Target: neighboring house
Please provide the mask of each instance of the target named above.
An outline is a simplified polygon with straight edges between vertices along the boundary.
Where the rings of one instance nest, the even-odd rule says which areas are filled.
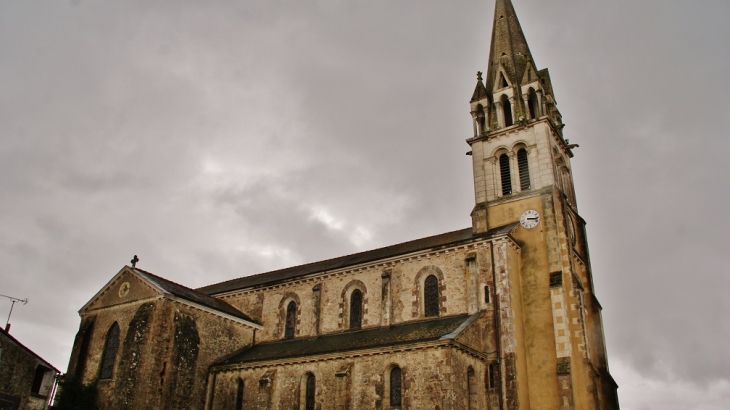
[[[55,388],[56,377],[60,372],[53,366],[24,345],[4,330],[0,329],[0,410],[35,410],[46,409],[50,404]]]
[[[563,136],[563,127],[547,69],[537,69],[510,0],[497,0],[486,79],[480,75],[470,105],[474,133],[469,138],[476,201],[468,228],[369,251],[223,282],[192,290],[132,266],[125,266],[80,311],[81,323],[67,372],[87,382],[98,380],[100,403],[108,410],[171,409],[299,409],[367,409],[618,410],[617,386],[610,375],[604,345],[601,306],[595,293],[584,221],[578,213],[573,187],[572,146]]]

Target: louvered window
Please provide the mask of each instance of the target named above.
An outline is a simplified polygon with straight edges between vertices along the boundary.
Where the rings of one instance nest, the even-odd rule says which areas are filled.
[[[390,376],[390,406],[401,406],[402,402],[402,373],[400,368],[396,366],[391,369]]]
[[[293,338],[295,333],[296,320],[297,312],[297,306],[296,302],[292,301],[287,306],[286,316],[285,331],[285,338]]]
[[[509,158],[507,154],[502,154],[499,158],[500,173],[501,177],[502,191],[502,195],[508,195],[512,193],[512,185],[511,180]]]
[[[358,329],[361,327],[362,317],[362,293],[359,289],[355,289],[351,294],[350,307],[350,329]]]
[[[424,285],[424,300],[425,316],[428,317],[439,316],[439,285],[438,280],[435,275],[431,275],[426,278]]]
[[[315,410],[315,391],[316,383],[315,376],[309,373],[306,384],[305,406],[305,410]]]
[[[520,180],[520,188],[522,191],[530,189],[530,181],[528,161],[528,154],[525,148],[519,150],[517,154],[519,174]]]
[[[100,379],[108,379],[112,378],[119,344],[119,336],[120,332],[119,325],[115,322],[108,331],[102,358],[100,375]]]

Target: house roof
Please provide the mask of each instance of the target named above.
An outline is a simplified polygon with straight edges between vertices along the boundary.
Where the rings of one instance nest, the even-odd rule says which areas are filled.
[[[515,227],[516,223],[492,229],[482,234],[474,234],[472,228],[468,228],[428,237],[381,248],[317,262],[287,268],[234,279],[227,281],[198,288],[196,291],[211,295],[224,293],[246,288],[268,285],[312,274],[338,269],[427,249],[441,248],[481,238],[486,238],[510,233]]]
[[[255,323],[258,323],[245,314],[224,301],[212,297],[163,278],[141,269],[135,267],[130,269],[150,282],[158,286],[160,289],[180,298],[233,316],[239,318]]]
[[[7,332],[4,329],[0,328],[0,334],[6,337],[14,343],[26,351],[40,361],[47,367],[54,370],[58,373],[62,373],[57,368],[41,357],[29,348],[23,344]]]
[[[302,338],[278,341],[258,344],[215,365],[221,366],[317,355],[338,352],[343,352],[385,346],[391,346],[426,341],[454,339],[458,334],[479,316],[481,312],[470,315],[461,315],[407,323],[386,327],[382,327],[325,335],[314,338]]]

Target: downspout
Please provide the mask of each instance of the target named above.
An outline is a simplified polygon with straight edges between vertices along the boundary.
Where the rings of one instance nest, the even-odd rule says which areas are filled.
[[[503,353],[501,345],[501,322],[499,313],[501,308],[500,305],[500,301],[497,294],[497,282],[495,261],[494,254],[494,244],[493,240],[490,244],[493,284],[493,289],[495,305],[494,314],[494,321],[496,340],[496,348],[498,355],[499,384],[499,390],[498,394],[499,400],[499,409],[504,409],[503,394],[502,382],[503,380],[501,368]],[[494,377],[493,373],[490,377]]]

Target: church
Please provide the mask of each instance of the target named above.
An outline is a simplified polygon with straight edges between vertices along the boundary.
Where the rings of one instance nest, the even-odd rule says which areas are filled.
[[[79,310],[81,321],[68,367],[68,375],[98,386],[98,403],[106,409],[123,410],[156,409],[322,409],[374,409],[605,410],[618,409],[617,385],[609,373],[599,299],[594,288],[584,221],[577,210],[570,159],[576,146],[563,137],[564,127],[548,72],[534,61],[511,0],[496,0],[487,74],[479,73],[469,105],[474,134],[463,136],[470,147],[475,195],[471,227],[337,258],[239,278],[193,290],[136,267],[136,259],[122,269]]]

